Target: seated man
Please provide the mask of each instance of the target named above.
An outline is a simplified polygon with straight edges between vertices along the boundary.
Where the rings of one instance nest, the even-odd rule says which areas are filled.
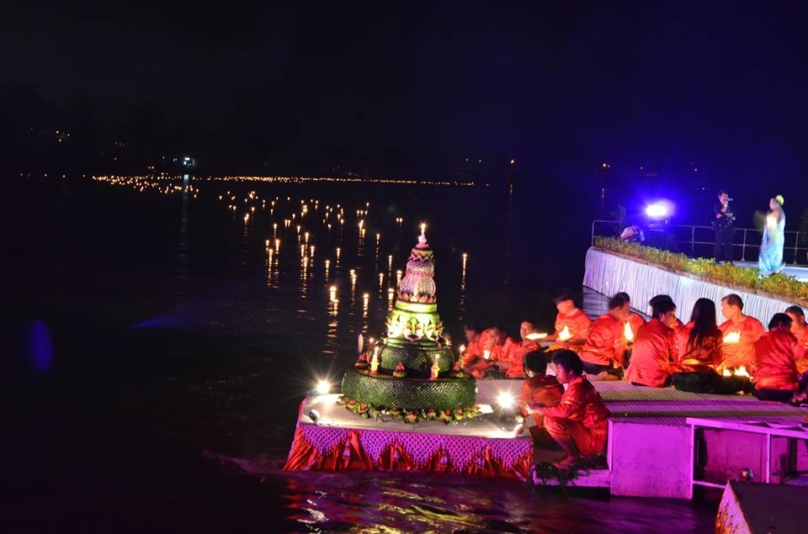
[[[487,371],[493,367],[493,363],[484,357],[484,346],[489,344],[489,339],[490,335],[488,331],[483,329],[479,324],[473,323],[464,325],[464,331],[467,342],[467,346],[462,359],[462,366],[464,371],[476,378],[482,378]]]
[[[608,305],[609,311],[595,320],[590,328],[589,334],[579,354],[584,366],[584,372],[594,380],[607,379],[611,376],[615,379],[621,375],[627,343],[624,330],[624,326],[630,312],[628,300],[618,294],[611,298]]]
[[[539,407],[556,406],[560,404],[564,389],[555,377],[546,375],[547,364],[546,357],[543,351],[535,350],[524,355],[524,367],[528,378],[523,382],[518,401],[518,410],[524,418],[523,428],[528,428],[535,445],[547,447],[552,441],[544,427],[544,416],[532,410]]]
[[[556,319],[554,332],[543,341],[551,343],[549,349],[552,350],[567,349],[575,351],[579,351],[586,339],[592,321],[586,314],[575,306],[572,292],[563,288],[554,299],[558,313]]]
[[[633,344],[631,362],[626,372],[625,379],[636,385],[655,387],[667,387],[674,369],[673,362],[677,361],[677,349],[675,331],[672,327],[678,320],[676,316],[676,304],[668,297],[662,298],[654,297],[652,301],[652,319],[640,328]]]
[[[790,331],[791,325],[791,319],[785,314],[776,312],[769,324],[769,332],[764,334],[755,343],[754,370],[755,387],[752,394],[761,400],[770,400],[784,402],[790,401],[798,387],[798,378],[795,360],[796,339]]]
[[[487,330],[488,335],[487,342],[483,344],[483,359],[489,361],[490,367],[484,371],[484,376],[490,378],[505,378],[505,372],[509,369],[512,360],[513,354],[518,348],[517,343],[511,338],[507,334],[505,326],[501,323],[495,323],[492,327]]]
[[[727,320],[718,326],[724,335],[722,351],[723,352],[724,368],[744,366],[750,373],[754,374],[753,368],[754,364],[755,342],[766,332],[760,321],[753,317],[743,314],[743,308],[744,304],[740,296],[736,294],[729,294],[721,300],[721,313]]]
[[[791,332],[797,339],[798,346],[796,352],[796,362],[798,373],[801,374],[808,372],[808,326],[806,323],[804,311],[800,306],[789,306],[784,313],[792,319]]]
[[[603,454],[607,440],[608,420],[610,413],[600,396],[591,384],[583,376],[583,364],[577,354],[568,350],[560,350],[555,353],[553,360],[556,366],[556,375],[560,383],[567,384],[567,389],[563,394],[559,405],[554,407],[534,407],[533,412],[544,416],[544,426],[552,438],[567,454],[565,459],[555,465],[560,468],[569,468],[583,456],[594,456]]]
[[[615,297],[619,296],[624,298],[629,304],[629,316],[626,322],[630,325],[630,329],[635,337],[639,329],[646,321],[641,315],[635,312],[630,310],[630,296],[625,292],[620,292],[615,295]]]
[[[530,319],[524,319],[520,325],[520,333],[521,343],[515,343],[509,352],[510,360],[509,365],[503,366],[500,362],[500,367],[506,370],[506,378],[524,378],[525,374],[524,359],[527,354],[540,348],[537,340],[528,339],[528,335],[536,333],[535,322]]]

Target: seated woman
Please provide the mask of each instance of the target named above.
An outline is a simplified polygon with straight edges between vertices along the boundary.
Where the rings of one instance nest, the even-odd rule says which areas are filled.
[[[798,388],[798,377],[795,359],[795,353],[797,346],[797,341],[794,335],[790,332],[791,324],[791,318],[783,313],[775,313],[768,326],[770,330],[763,335],[755,342],[754,371],[755,388],[752,394],[761,400],[770,400],[782,402],[790,402]]]
[[[731,394],[741,391],[751,391],[751,383],[748,377],[738,376],[722,376],[719,371],[723,362],[722,350],[723,334],[717,325],[715,304],[711,299],[701,298],[695,302],[691,315],[690,322],[676,332],[678,360],[676,364],[677,372],[673,373],[672,382],[676,390],[701,393]]]
[[[544,426],[544,416],[532,410],[539,407],[556,406],[561,402],[564,389],[555,377],[546,375],[547,361],[544,352],[540,350],[534,350],[526,354],[524,358],[524,367],[527,377],[523,382],[518,401],[518,409],[524,419],[524,428],[528,429],[534,442],[538,446],[548,446],[552,441]]]
[[[652,319],[645,324],[639,329],[633,345],[631,361],[625,375],[626,379],[636,385],[655,387],[665,387],[669,385],[670,375],[674,369],[673,363],[677,358],[676,338],[675,331],[671,326],[676,324],[676,305],[669,296],[663,298],[657,297],[651,298],[652,314]]]
[[[560,350],[555,353],[553,359],[556,366],[556,375],[559,382],[568,385],[558,406],[535,407],[533,412],[544,416],[544,426],[551,437],[567,454],[565,459],[555,465],[560,468],[569,468],[584,456],[595,456],[603,454],[607,439],[608,420],[610,413],[599,394],[583,375],[583,363],[577,354],[569,350]]]

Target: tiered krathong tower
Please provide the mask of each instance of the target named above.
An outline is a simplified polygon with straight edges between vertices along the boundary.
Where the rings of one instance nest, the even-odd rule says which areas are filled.
[[[422,232],[408,259],[405,277],[401,280],[393,309],[387,319],[387,333],[362,354],[354,369],[347,371],[342,382],[343,402],[363,415],[369,411],[381,411],[403,416],[407,420],[438,417],[446,418],[445,412],[456,419],[475,415],[476,385],[474,379],[462,371],[446,341],[442,336],[443,326],[437,311],[436,286],[434,280],[433,252],[428,243],[422,226]]]

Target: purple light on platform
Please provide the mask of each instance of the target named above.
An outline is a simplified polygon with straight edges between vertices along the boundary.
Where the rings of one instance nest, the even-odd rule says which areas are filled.
[[[29,324],[28,333],[28,354],[31,361],[37,371],[44,374],[49,372],[52,368],[54,356],[54,350],[50,332],[44,320],[36,319]]]

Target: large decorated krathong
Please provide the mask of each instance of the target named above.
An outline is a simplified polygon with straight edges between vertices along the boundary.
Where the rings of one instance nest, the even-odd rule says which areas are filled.
[[[417,244],[412,250],[407,263],[406,274],[399,284],[396,301],[386,323],[386,331],[380,339],[370,344],[361,354],[353,369],[348,370],[343,378],[341,403],[359,415],[367,417],[386,414],[414,424],[420,420],[441,419],[448,423],[473,417],[479,413],[476,403],[477,390],[474,378],[462,371],[449,345],[443,335],[443,326],[437,311],[436,287],[434,280],[434,254],[428,243],[423,226]]]

